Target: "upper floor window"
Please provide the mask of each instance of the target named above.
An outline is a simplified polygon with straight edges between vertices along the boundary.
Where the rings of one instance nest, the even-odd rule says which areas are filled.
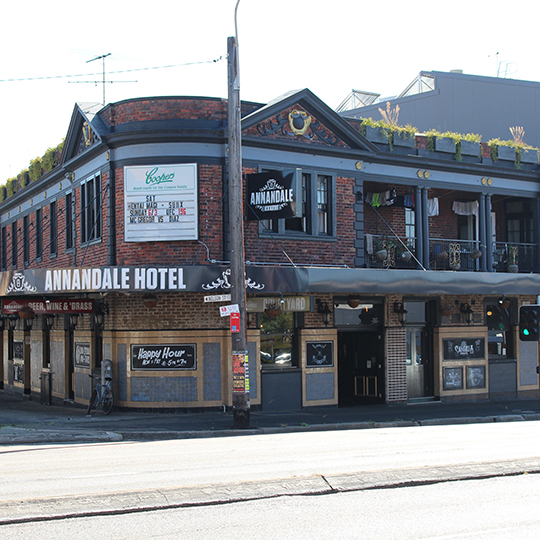
[[[101,238],[101,221],[102,217],[101,208],[101,175],[96,176],[88,179],[81,184],[81,242],[89,242]]]
[[[41,208],[36,211],[36,258],[41,259],[43,255],[42,250],[43,252],[43,212]]]
[[[262,220],[260,230],[261,234],[271,232],[279,234],[293,234],[308,235],[312,237],[331,236],[335,235],[333,221],[335,202],[333,195],[335,189],[333,176],[320,174],[313,172],[302,172],[302,190],[301,194],[302,216],[298,218],[284,219]]]
[[[1,254],[1,262],[2,270],[6,270],[7,268],[7,240],[8,238],[7,227],[2,227],[1,238],[2,245]]]
[[[18,262],[18,236],[17,223],[16,221],[11,224],[11,241],[12,239],[11,248],[12,253],[11,256],[11,264],[13,268],[17,268]]]
[[[65,232],[66,250],[73,249],[74,245],[73,224],[73,193],[67,193],[65,199]]]
[[[29,216],[27,215],[23,217],[23,263],[25,267],[29,264],[30,250],[30,231]]]
[[[49,247],[51,256],[56,256],[58,249],[58,243],[57,239],[58,233],[58,229],[57,206],[56,201],[52,201],[50,204],[49,211],[50,216],[49,221],[50,226],[49,227],[50,238]]]

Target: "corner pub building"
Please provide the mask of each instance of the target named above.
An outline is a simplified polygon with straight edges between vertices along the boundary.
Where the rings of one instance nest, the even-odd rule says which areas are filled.
[[[535,303],[540,291],[538,160],[515,167],[515,161],[493,160],[485,142],[457,161],[456,149],[428,149],[426,135],[385,138],[357,120],[342,118],[307,89],[287,94],[269,104],[242,103],[242,150],[246,200],[244,219],[250,395],[252,407],[268,411],[428,400],[477,400],[538,395],[538,343],[518,340],[518,306]],[[33,182],[23,181],[0,203],[1,261],[0,293],[2,300],[0,379],[6,392],[26,394],[44,403],[70,401],[86,406],[91,392],[90,372],[111,360],[116,404],[122,408],[203,410],[233,404],[230,320],[219,311],[230,302],[227,128],[227,100],[201,97],[159,97],[128,100],[107,105],[76,104],[57,166]],[[297,202],[292,218],[264,212],[289,205],[288,197]],[[259,194],[271,188],[287,192],[281,199]]]

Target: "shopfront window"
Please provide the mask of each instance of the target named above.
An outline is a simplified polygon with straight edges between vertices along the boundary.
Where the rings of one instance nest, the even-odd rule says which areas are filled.
[[[488,328],[488,352],[489,356],[493,356],[513,358],[514,348],[513,338],[509,307],[505,307],[504,304],[486,304],[486,324]]]
[[[263,370],[274,369],[284,369],[298,366],[297,357],[297,353],[295,345],[295,320],[294,313],[290,312],[282,312],[276,316],[271,316],[265,313],[260,314],[260,357],[261,365]]]

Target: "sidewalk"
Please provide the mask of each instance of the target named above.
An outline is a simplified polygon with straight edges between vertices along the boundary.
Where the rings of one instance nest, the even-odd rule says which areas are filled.
[[[219,410],[197,413],[171,412],[173,413],[122,411],[113,410],[107,417],[97,409],[87,418],[85,408],[71,405],[59,406],[46,406],[21,395],[14,395],[0,390],[0,444],[15,444],[93,442],[128,440],[150,440],[261,434],[270,433],[374,428],[511,421],[540,420],[539,399],[450,403],[432,402],[394,406],[382,405],[361,406],[344,408],[328,407],[292,412],[251,412],[250,428],[245,430],[234,430],[232,413]]]

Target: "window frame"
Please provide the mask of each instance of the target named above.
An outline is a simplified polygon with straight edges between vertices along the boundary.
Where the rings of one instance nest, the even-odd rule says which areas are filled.
[[[72,251],[74,248],[74,216],[73,207],[74,195],[73,191],[70,191],[65,194],[64,202],[65,200],[65,246],[66,252]]]
[[[57,204],[57,200],[52,200],[49,205],[49,245],[49,254],[51,258],[56,257],[58,253],[58,227]]]
[[[17,268],[18,264],[18,238],[17,221],[13,221],[11,225],[11,264],[12,268]]]
[[[28,267],[30,260],[30,220],[29,215],[24,215],[23,218],[23,263],[24,267]]]
[[[35,241],[36,249],[36,260],[41,261],[43,257],[43,208],[37,208],[35,214],[35,235],[36,243]]]
[[[337,176],[335,172],[313,169],[302,169],[302,196],[303,214],[302,218],[261,220],[259,224],[259,236],[264,237],[278,235],[283,237],[308,240],[336,240],[336,188]],[[318,196],[319,192],[318,187],[320,178],[325,178],[327,182],[326,192],[327,196],[326,207],[326,232],[320,232],[320,217]],[[258,172],[266,172],[276,170],[282,171],[290,167],[278,166],[280,167],[260,167]],[[297,223],[301,220],[302,231],[292,225]]]
[[[102,188],[101,173],[97,173],[82,181],[80,185],[81,203],[81,209],[80,213],[81,223],[81,244],[87,244],[101,241],[102,233],[102,201],[101,192]]]

